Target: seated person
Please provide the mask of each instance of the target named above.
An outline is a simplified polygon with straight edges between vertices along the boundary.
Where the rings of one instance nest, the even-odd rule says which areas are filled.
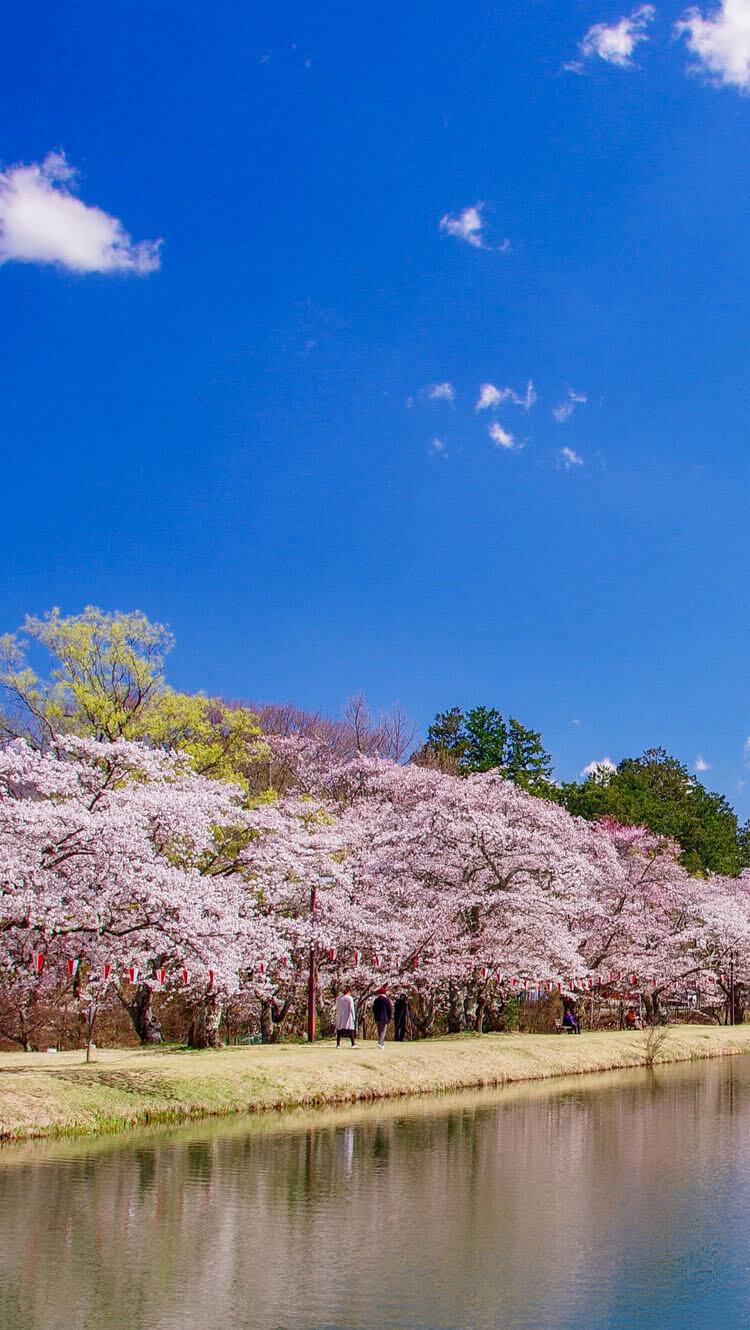
[[[568,1033],[580,1034],[580,1024],[577,1018],[575,1006],[569,1002],[564,1004],[564,1011],[562,1021],[562,1028]]]

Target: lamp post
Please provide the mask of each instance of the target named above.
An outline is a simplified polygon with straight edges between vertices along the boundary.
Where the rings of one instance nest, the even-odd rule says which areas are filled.
[[[311,933],[309,963],[308,994],[308,1015],[307,1028],[308,1042],[312,1043],[315,1039],[316,1011],[316,956],[314,936],[314,922],[318,887],[333,883],[336,879],[331,876],[319,876],[316,883],[311,887]]]
[[[733,1026],[735,1022],[735,991],[734,968],[734,953],[730,951],[730,973],[729,994],[730,1016],[730,1024]]]

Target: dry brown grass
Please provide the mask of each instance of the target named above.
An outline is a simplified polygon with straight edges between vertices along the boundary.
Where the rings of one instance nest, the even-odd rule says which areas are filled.
[[[354,1049],[325,1042],[310,1046],[277,1046],[226,1049],[218,1052],[193,1052],[175,1049],[97,1050],[88,1067],[82,1053],[0,1055],[0,1138],[10,1140],[58,1134],[114,1130],[141,1124],[264,1110],[320,1106],[408,1095],[422,1095],[645,1065],[648,1051],[642,1032],[590,1032],[579,1037],[559,1035],[466,1035],[405,1044],[388,1043],[382,1051],[369,1041]],[[750,1052],[750,1025],[735,1027],[671,1026],[669,1042],[654,1055],[657,1062],[672,1062]]]

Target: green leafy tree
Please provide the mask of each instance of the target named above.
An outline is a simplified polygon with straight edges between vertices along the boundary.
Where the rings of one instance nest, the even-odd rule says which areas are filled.
[[[64,617],[56,607],[42,619],[27,616],[22,632],[3,636],[0,640],[0,682],[7,701],[1,724],[7,735],[23,734],[43,742],[58,733],[84,733],[105,741],[130,736],[143,710],[163,682],[163,661],[174,642],[167,627],[152,623],[142,613],[106,613],[89,606],[81,614]],[[46,649],[51,659],[50,677],[42,680],[26,661],[29,643]]]
[[[461,768],[464,772],[475,771],[481,772],[497,768],[507,768],[507,747],[509,732],[503,716],[494,708],[477,707],[467,712],[464,723],[466,745],[462,760]]]
[[[164,681],[164,658],[173,645],[173,637],[165,625],[151,623],[143,613],[107,613],[89,606],[79,615],[63,616],[57,608],[41,619],[27,616],[22,632],[5,635],[0,642],[0,685],[6,702],[0,717],[0,731],[7,737],[24,736],[37,746],[46,747],[58,734],[73,733],[108,741],[123,738],[144,741],[163,748],[178,748],[188,753],[196,771],[215,778],[232,780],[247,788],[257,783],[258,759],[262,754],[258,718],[246,707],[230,706],[219,699],[173,691]],[[49,676],[43,678],[28,664],[28,651],[42,648],[49,654]]]
[[[533,793],[548,794],[552,780],[552,762],[541,741],[541,733],[528,729],[520,724],[515,718],[511,717],[508,724],[508,734],[505,750],[505,767],[509,779]]]
[[[556,797],[556,788],[552,783],[552,762],[542,743],[541,734],[525,727],[513,716],[507,721],[497,709],[480,706],[463,713],[458,706],[437,715],[429,729],[426,742],[413,758],[417,763],[460,775],[497,770],[506,778],[534,793],[550,798]]]
[[[426,742],[414,755],[412,759],[416,764],[433,767],[451,774],[458,774],[462,768],[469,742],[466,731],[464,715],[460,708],[454,707],[448,711],[438,713],[429,728]]]
[[[736,815],[724,796],[708,791],[686,767],[662,748],[646,750],[641,757],[623,759],[614,772],[594,772],[581,782],[562,786],[561,801],[573,813],[591,820],[610,816],[626,825],[646,824],[653,832],[676,839],[681,847],[681,862],[688,871],[695,874],[710,872],[736,876],[750,860],[746,830],[739,828]]]

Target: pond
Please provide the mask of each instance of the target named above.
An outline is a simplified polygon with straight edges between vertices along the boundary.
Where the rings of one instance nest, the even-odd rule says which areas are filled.
[[[8,1147],[0,1153],[0,1325],[3,1330],[373,1330],[548,1330],[745,1325],[750,1299],[750,1058],[736,1057],[709,1063],[584,1078],[441,1099],[268,1119],[246,1119],[104,1139]]]

